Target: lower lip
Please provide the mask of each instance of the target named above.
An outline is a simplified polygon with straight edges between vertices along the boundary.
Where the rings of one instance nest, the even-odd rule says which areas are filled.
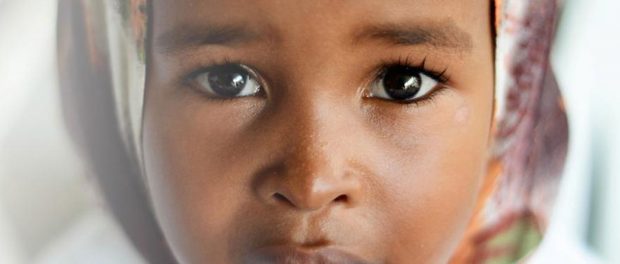
[[[249,258],[247,263],[260,264],[267,263],[272,264],[367,264],[367,262],[358,257],[346,252],[340,250],[328,248],[322,248],[310,249],[288,246],[275,246],[271,247],[263,248],[258,251]]]

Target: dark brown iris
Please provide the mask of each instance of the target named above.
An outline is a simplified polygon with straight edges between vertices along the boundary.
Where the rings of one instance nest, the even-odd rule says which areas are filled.
[[[213,69],[209,72],[208,79],[209,84],[211,88],[217,95],[225,97],[233,97],[239,94],[243,89],[246,85],[249,77],[249,73],[245,69],[239,65],[233,64],[229,65],[225,65],[217,67]]]
[[[385,74],[383,78],[383,85],[387,94],[392,98],[398,100],[405,100],[410,99],[417,95],[420,90],[422,82],[420,72],[414,68],[401,66],[392,66],[386,70]]]

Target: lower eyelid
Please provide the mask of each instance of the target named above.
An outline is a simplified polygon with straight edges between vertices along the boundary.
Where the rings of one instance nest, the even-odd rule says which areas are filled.
[[[438,84],[433,90],[427,94],[427,95],[417,99],[410,103],[408,104],[413,104],[418,107],[420,107],[426,104],[431,104],[435,102],[435,100],[439,99],[444,93],[448,91],[449,87],[443,84],[439,83]]]
[[[364,96],[368,99],[374,100],[378,100],[387,103],[403,107],[422,107],[427,104],[431,104],[435,102],[435,100],[439,99],[450,87],[444,84],[438,83],[438,85],[430,92],[425,96],[418,98],[414,100],[406,101],[401,101],[386,99],[378,97],[368,96]]]

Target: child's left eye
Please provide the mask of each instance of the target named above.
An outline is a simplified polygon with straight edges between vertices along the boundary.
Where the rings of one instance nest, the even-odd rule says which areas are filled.
[[[439,83],[437,80],[418,69],[412,67],[400,65],[397,65],[386,68],[376,81],[374,81],[369,89],[370,96],[388,100],[406,103],[415,101],[428,95]]]
[[[194,80],[197,82],[199,90],[206,93],[207,95],[218,98],[229,98],[251,96],[255,95],[260,91],[261,87],[256,75],[253,71],[246,66],[239,64],[226,64],[211,67],[208,69],[198,73],[194,76]]]

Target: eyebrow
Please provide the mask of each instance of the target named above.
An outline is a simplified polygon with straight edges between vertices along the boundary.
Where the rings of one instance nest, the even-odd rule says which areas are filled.
[[[390,23],[366,25],[355,31],[352,38],[353,44],[357,44],[372,40],[384,42],[393,45],[406,46],[427,45],[437,48],[448,48],[463,52],[470,52],[473,46],[471,35],[461,29],[451,20],[422,24]],[[265,35],[251,29],[244,25],[217,25],[211,24],[202,26],[180,26],[162,34],[155,39],[155,47],[166,53],[175,53],[194,48],[211,45],[223,45],[230,46],[252,42],[265,38]]]
[[[357,31],[353,38],[354,43],[359,43],[370,40],[382,41],[394,45],[404,46],[427,45],[437,48],[446,48],[455,49],[461,52],[470,52],[473,47],[471,35],[460,28],[451,20],[422,24],[391,23],[368,25]]]
[[[174,53],[202,46],[215,45],[229,45],[229,46],[251,42],[260,39],[262,35],[245,26],[239,25],[215,25],[211,24],[203,26],[190,26],[186,25],[178,27],[166,32],[155,38],[154,46],[165,53]]]

